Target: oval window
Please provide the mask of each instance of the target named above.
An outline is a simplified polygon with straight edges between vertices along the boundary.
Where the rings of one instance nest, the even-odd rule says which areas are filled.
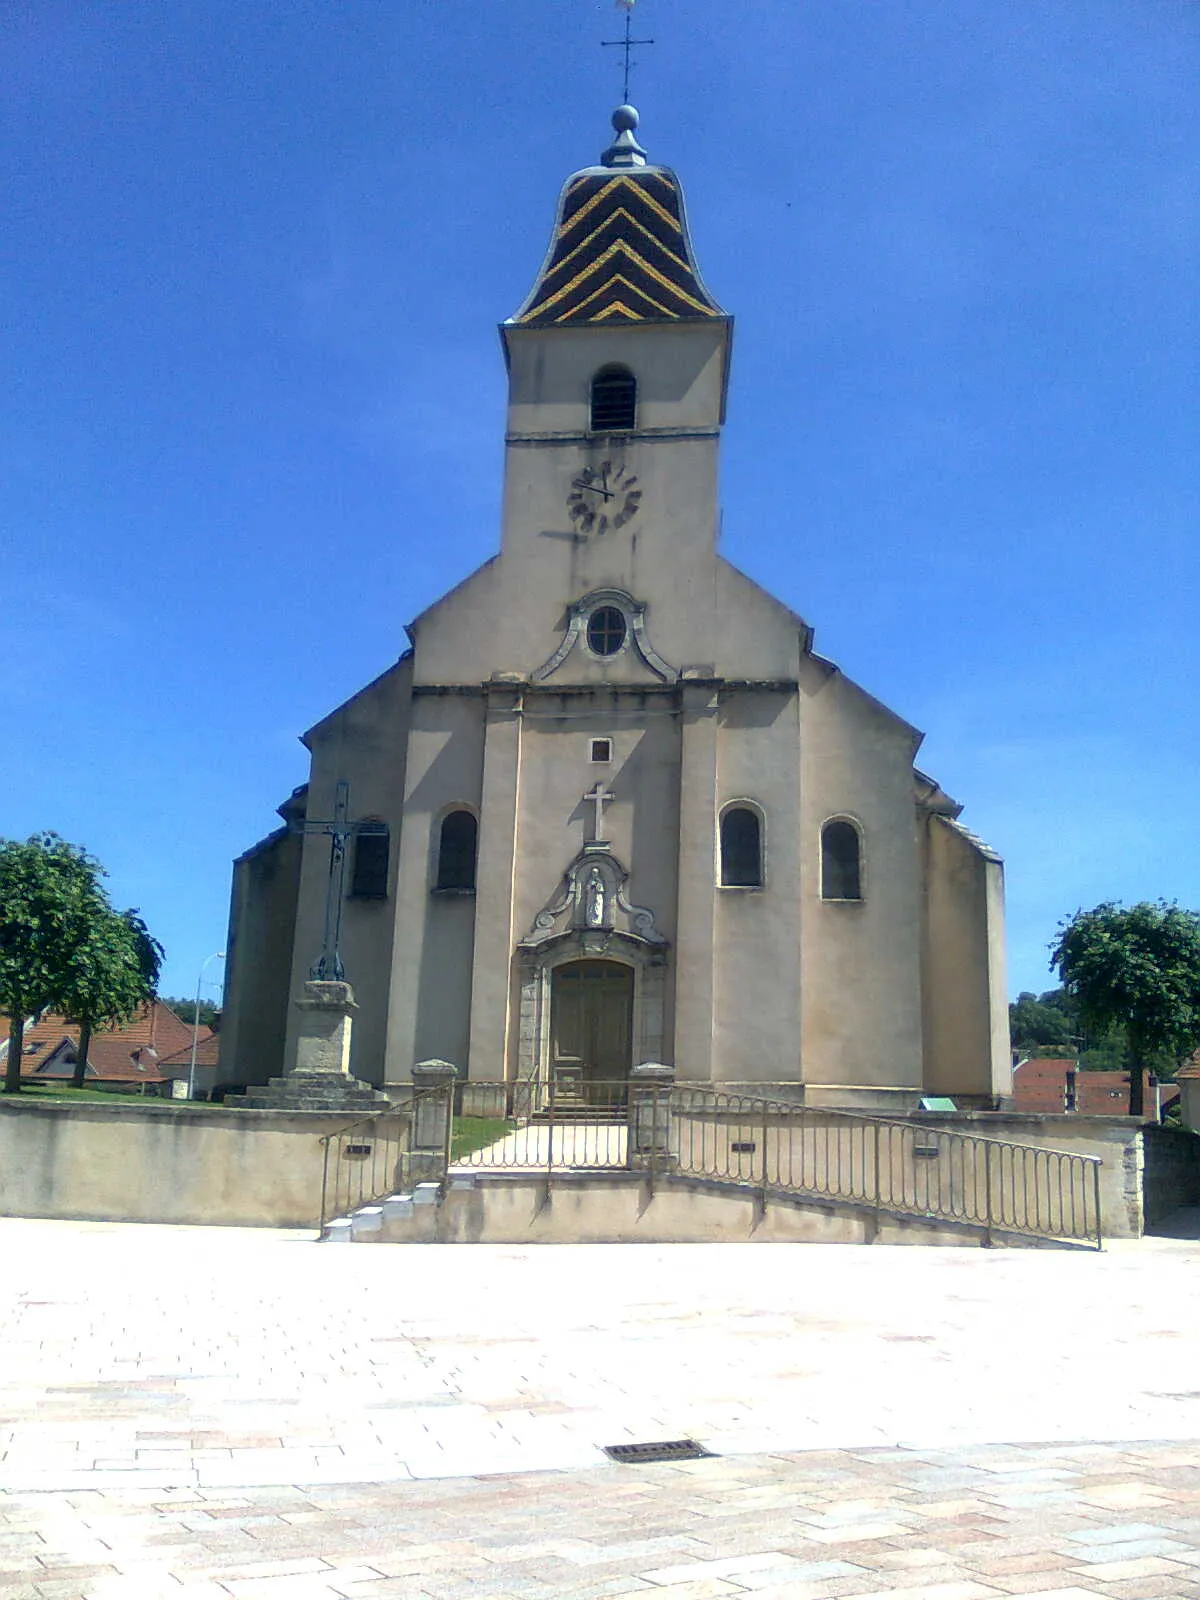
[[[627,628],[624,615],[617,607],[603,606],[592,612],[587,625],[587,642],[591,651],[600,656],[612,656],[620,650],[625,641]]]

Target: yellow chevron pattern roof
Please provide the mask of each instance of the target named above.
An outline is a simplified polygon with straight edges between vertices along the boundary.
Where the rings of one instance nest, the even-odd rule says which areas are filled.
[[[693,259],[678,181],[668,169],[644,167],[629,171],[585,171],[568,180],[561,198],[550,250],[534,289],[512,323],[539,326],[719,318],[725,315],[703,285]]]

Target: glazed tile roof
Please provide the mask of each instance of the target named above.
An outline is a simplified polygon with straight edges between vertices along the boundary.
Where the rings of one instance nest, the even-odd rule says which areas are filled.
[[[693,259],[679,181],[668,168],[646,166],[631,170],[587,169],[569,179],[563,191],[549,251],[533,292],[510,322],[528,326],[579,325],[724,318],[724,312],[704,287]]]

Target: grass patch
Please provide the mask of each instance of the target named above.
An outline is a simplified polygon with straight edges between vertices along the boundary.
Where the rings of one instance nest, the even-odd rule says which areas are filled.
[[[175,1100],[159,1095],[125,1093],[93,1088],[76,1089],[68,1084],[42,1083],[23,1083],[19,1095],[3,1096],[10,1104],[28,1101],[68,1104],[87,1102],[135,1108],[156,1107],[160,1108],[185,1106],[189,1109],[221,1109],[220,1105],[211,1105],[207,1102]]]
[[[484,1148],[502,1138],[516,1127],[516,1122],[497,1118],[459,1116],[454,1118],[451,1146],[451,1161],[456,1160]]]

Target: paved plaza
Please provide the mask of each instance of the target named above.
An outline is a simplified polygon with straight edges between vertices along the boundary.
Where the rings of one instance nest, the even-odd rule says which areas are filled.
[[[1200,1245],[1185,1239],[1118,1244],[1106,1253],[816,1245],[610,1246],[321,1246],[299,1233],[1,1220],[0,1599],[91,1600],[511,1596],[691,1599],[727,1595],[954,1600],[1037,1594],[1052,1600],[1200,1595]],[[654,1467],[609,1464],[603,1444],[681,1437],[699,1438],[713,1458]]]

